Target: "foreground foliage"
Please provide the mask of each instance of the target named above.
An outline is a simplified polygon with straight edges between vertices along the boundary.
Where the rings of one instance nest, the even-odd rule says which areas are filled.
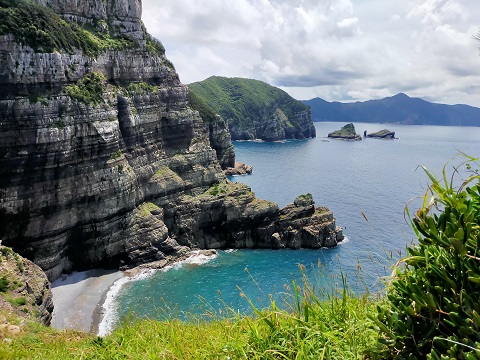
[[[251,316],[241,316],[232,312],[229,318],[192,317],[187,323],[177,319],[167,321],[145,320],[133,320],[118,328],[110,335],[102,338],[89,334],[71,331],[57,331],[34,324],[29,324],[24,333],[6,342],[0,343],[0,358],[5,359],[180,359],[347,359],[362,358],[364,353],[375,344],[376,334],[367,315],[374,310],[376,302],[363,297],[358,299],[345,293],[334,294],[323,300],[317,296],[310,286],[299,286],[293,283],[291,295],[291,311],[280,310],[273,300],[269,309],[259,310],[251,303],[255,314]]]
[[[480,235],[480,191],[478,174],[472,171],[472,167],[467,162],[466,168],[470,170],[470,176],[457,188],[453,185],[455,177],[448,179],[444,168],[443,179],[438,179],[433,175],[426,171],[432,183],[424,197],[423,207],[413,216],[412,225],[418,238],[418,245],[407,248],[408,257],[403,260],[405,266],[397,269],[395,277],[387,292],[388,301],[378,308],[378,314],[373,318],[382,335],[377,353],[380,358],[396,358],[415,359],[419,358],[440,359],[480,359],[480,253],[478,239]]]

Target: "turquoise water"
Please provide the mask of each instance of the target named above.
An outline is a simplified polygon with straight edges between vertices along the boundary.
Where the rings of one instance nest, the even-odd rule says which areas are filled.
[[[154,317],[162,316],[166,304],[175,313],[193,312],[198,314],[223,311],[227,306],[242,312],[251,310],[246,299],[240,295],[241,290],[258,308],[268,304],[270,295],[276,297],[280,303],[285,291],[293,281],[302,281],[298,264],[304,264],[308,271],[320,262],[325,268],[322,272],[314,271],[309,275],[319,288],[332,289],[340,282],[340,269],[354,291],[376,290],[382,287],[381,277],[390,273],[392,263],[403,254],[406,245],[414,240],[413,232],[404,219],[404,207],[410,199],[425,194],[428,178],[418,166],[423,165],[438,175],[446,161],[456,164],[460,163],[459,150],[476,157],[480,152],[480,128],[461,127],[414,126],[355,124],[358,133],[372,132],[387,128],[395,131],[399,139],[394,141],[369,139],[359,142],[334,141],[324,138],[328,133],[341,127],[341,123],[316,123],[318,138],[274,143],[252,142],[235,142],[237,160],[254,166],[254,175],[232,178],[248,184],[258,197],[278,202],[282,206],[292,202],[297,195],[311,192],[317,205],[324,205],[332,209],[339,225],[343,227],[348,241],[334,249],[309,250],[251,251],[220,252],[213,260],[178,265],[171,269],[153,274],[137,281],[125,283],[111,304],[110,315],[121,319],[132,312],[141,316]],[[411,202],[412,210],[421,205],[418,199]]]

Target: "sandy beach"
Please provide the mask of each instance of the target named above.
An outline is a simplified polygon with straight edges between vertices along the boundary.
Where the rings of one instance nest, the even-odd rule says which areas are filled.
[[[154,262],[141,265],[135,268],[124,271],[94,269],[83,272],[77,272],[67,275],[63,275],[52,283],[54,309],[51,326],[58,330],[70,329],[93,333],[103,337],[111,330],[112,320],[107,313],[104,319],[104,304],[107,308],[118,290],[127,282],[136,280],[149,275],[158,270],[174,264],[180,264],[184,262],[198,264],[203,264],[216,256],[217,252],[213,250],[195,250],[178,257],[170,257]]]
[[[102,319],[102,305],[105,299],[106,294],[115,281],[119,279],[123,276],[123,272],[114,270],[106,270],[95,269],[84,272],[76,272],[69,275],[64,275],[52,283],[52,288],[54,307],[53,316],[51,326],[56,329],[72,329],[87,332],[97,333],[99,324]]]

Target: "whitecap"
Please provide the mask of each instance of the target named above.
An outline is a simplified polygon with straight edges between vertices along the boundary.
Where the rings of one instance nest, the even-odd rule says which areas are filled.
[[[337,245],[342,245],[349,242],[351,240],[346,236],[344,236],[344,238],[340,243],[339,241]]]
[[[102,312],[103,316],[101,321],[98,327],[98,336],[105,336],[109,334],[113,329],[118,320],[117,304],[116,300],[117,296],[121,290],[127,283],[140,280],[146,279],[152,276],[158,269],[148,269],[132,277],[123,277],[114,282],[108,291],[106,295],[105,300],[102,306]]]

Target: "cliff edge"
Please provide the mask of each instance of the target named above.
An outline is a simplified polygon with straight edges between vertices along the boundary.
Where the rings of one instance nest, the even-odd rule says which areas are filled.
[[[248,187],[229,183],[222,171],[218,157],[225,168],[234,162],[233,149],[225,123],[209,124],[204,122],[198,112],[189,107],[188,88],[182,84],[161,43],[148,35],[141,21],[141,0],[90,0],[83,2],[64,0],[11,1],[2,0],[0,6],[0,238],[8,246],[39,265],[51,281],[64,272],[99,267],[129,267],[171,256],[180,256],[193,247],[207,248],[234,247],[334,246],[342,237],[330,212],[315,210],[313,205],[282,210],[275,204],[256,199]]]

